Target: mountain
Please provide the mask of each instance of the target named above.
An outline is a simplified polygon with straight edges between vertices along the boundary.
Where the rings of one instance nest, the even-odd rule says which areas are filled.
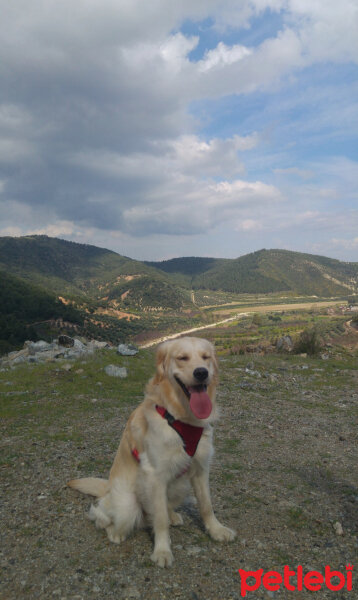
[[[348,263],[325,257],[283,250],[268,250],[264,249],[235,259],[217,259],[188,257],[159,262],[151,262],[147,264],[165,272],[172,278],[180,277],[182,282],[195,289],[203,289],[220,290],[235,293],[258,293],[291,292],[298,294],[324,296],[334,296],[351,293],[357,290],[358,284],[358,263]]]
[[[34,235],[15,238],[9,237],[0,238],[0,268],[10,271],[14,274],[57,291],[67,291],[81,293],[95,293],[101,285],[114,281],[118,275],[134,275],[150,271],[144,264],[111,251],[86,244],[81,244],[41,235]]]
[[[179,309],[188,304],[189,300],[187,295],[178,292],[177,286],[173,283],[159,270],[109,250],[86,244],[81,244],[41,235],[14,238],[10,237],[0,238],[0,269],[8,272],[68,298],[74,299],[79,303],[95,308],[98,302],[107,304],[112,300],[113,308],[117,309],[122,304],[140,309],[159,306]]]
[[[33,235],[16,238],[8,237],[0,238],[0,269],[62,296],[95,306],[141,310],[145,311],[159,307],[163,309],[178,310],[191,307],[190,289],[218,290],[233,293],[258,293],[291,292],[304,295],[331,296],[346,295],[357,290],[358,282],[358,263],[348,263],[325,257],[278,249],[262,250],[233,259],[225,259],[205,257],[184,257],[158,262],[140,262],[112,251],[87,244],[81,244],[50,237]]]

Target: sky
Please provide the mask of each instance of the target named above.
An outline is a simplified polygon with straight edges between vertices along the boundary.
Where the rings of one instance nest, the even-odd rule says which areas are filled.
[[[358,0],[128,0],[0,0],[0,236],[41,234],[104,247],[139,260],[161,260],[181,256],[237,257],[262,248],[280,248],[328,256],[346,261],[358,261]]]

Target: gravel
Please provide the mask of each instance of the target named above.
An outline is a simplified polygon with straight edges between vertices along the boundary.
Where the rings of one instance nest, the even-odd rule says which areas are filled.
[[[183,507],[184,525],[171,530],[174,565],[168,569],[160,569],[151,563],[152,537],[147,529],[137,532],[119,546],[111,544],[102,530],[96,530],[86,515],[92,500],[67,488],[65,482],[73,476],[104,476],[103,463],[109,469],[121,432],[133,407],[119,406],[111,418],[101,416],[101,398],[96,401],[97,416],[74,413],[80,420],[85,442],[72,439],[35,439],[25,443],[24,431],[2,432],[8,458],[2,466],[1,530],[2,598],[9,600],[29,599],[46,600],[136,599],[235,600],[241,598],[238,569],[283,571],[284,565],[323,572],[325,564],[345,573],[345,564],[354,564],[358,549],[357,435],[355,412],[357,405],[357,377],[353,370],[345,372],[344,384],[337,386],[327,360],[319,373],[307,362],[308,369],[278,359],[256,361],[251,373],[245,373],[245,357],[233,357],[222,363],[219,399],[222,415],[215,433],[216,455],[212,464],[211,485],[214,508],[219,519],[239,532],[234,542],[224,545],[212,541],[204,531],[195,506]],[[276,598],[302,600],[307,594],[285,591],[269,592],[261,588],[246,597],[258,599]],[[323,588],[317,599],[332,598],[332,593]],[[353,596],[342,590],[333,596],[339,600]]]

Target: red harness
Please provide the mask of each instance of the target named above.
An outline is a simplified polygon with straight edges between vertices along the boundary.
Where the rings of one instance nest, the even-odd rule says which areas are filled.
[[[164,407],[156,405],[156,410],[178,434],[182,439],[185,452],[191,457],[193,457],[195,453],[203,431],[203,427],[194,426],[175,419]],[[134,447],[132,454],[139,463],[140,461],[138,450]]]

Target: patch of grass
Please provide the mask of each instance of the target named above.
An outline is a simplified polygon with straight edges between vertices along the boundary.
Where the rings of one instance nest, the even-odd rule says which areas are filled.
[[[238,455],[239,451],[240,440],[235,439],[227,438],[220,443],[220,449],[226,454],[233,454]]]
[[[302,508],[298,507],[293,507],[288,509],[287,508],[286,519],[286,523],[289,528],[294,529],[301,530],[299,529],[305,528],[309,525],[309,521]]]
[[[22,438],[55,441],[67,441],[78,442],[82,440],[81,426],[74,425],[69,431],[68,422],[76,423],[84,416],[97,416],[99,404],[101,413],[105,419],[113,417],[118,406],[137,404],[143,398],[145,385],[154,369],[153,351],[147,350],[134,357],[120,357],[113,351],[101,351],[86,360],[81,359],[73,362],[66,361],[72,366],[70,371],[64,369],[64,362],[48,363],[36,365],[20,365],[13,371],[0,373],[0,410],[8,435],[14,436],[21,432]],[[119,380],[105,374],[104,368],[108,363],[127,367],[129,377]]]
[[[273,563],[272,568],[277,567],[281,568],[281,567],[286,565],[293,564],[293,559],[292,554],[291,554],[285,550],[276,547],[272,549],[272,555]]]

